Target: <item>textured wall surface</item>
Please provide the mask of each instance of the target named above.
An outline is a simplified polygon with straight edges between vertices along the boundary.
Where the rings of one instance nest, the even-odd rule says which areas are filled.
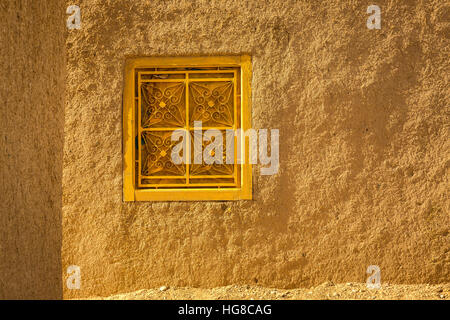
[[[254,284],[285,288],[310,286],[329,280],[336,282],[365,281],[367,265],[380,265],[382,280],[393,283],[437,283],[450,280],[449,150],[449,23],[450,7],[440,0],[428,1],[218,1],[144,1],[80,0],[83,29],[71,31],[67,39],[68,55],[63,184],[63,270],[72,264],[81,266],[82,290],[65,290],[65,298],[117,293],[162,285],[208,287],[230,284]],[[253,60],[252,115],[253,128],[280,128],[280,172],[274,176],[260,176],[258,166],[254,170],[254,200],[237,202],[123,203],[122,198],[122,100],[124,63],[128,57],[161,56],[223,55],[250,54]],[[382,30],[368,30],[366,8],[374,2],[382,8]]]
[[[62,225],[61,213],[62,205],[62,165],[64,110],[65,59],[64,14],[63,1],[57,0],[34,1],[18,0],[1,0],[0,5],[0,150],[0,299],[57,299],[62,297],[61,255]]]

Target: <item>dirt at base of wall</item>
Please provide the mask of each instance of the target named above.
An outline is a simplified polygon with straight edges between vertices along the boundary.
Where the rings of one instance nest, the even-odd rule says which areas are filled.
[[[385,284],[379,289],[368,289],[366,284],[358,283],[334,284],[331,282],[326,282],[316,287],[286,290],[282,289],[267,288],[256,286],[228,286],[208,289],[194,288],[168,288],[164,287],[151,289],[145,289],[133,292],[114,295],[107,297],[93,297],[89,299],[120,300],[325,300],[347,300],[351,299],[366,300],[417,300],[450,300],[450,284],[432,285],[397,285]]]

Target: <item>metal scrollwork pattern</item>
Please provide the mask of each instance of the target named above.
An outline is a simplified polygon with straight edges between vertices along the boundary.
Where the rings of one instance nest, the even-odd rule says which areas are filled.
[[[192,100],[190,103],[190,126],[194,125],[194,121],[202,121],[202,126],[213,127],[232,127],[234,122],[233,99],[233,84],[230,80],[229,82],[192,82],[190,85],[190,93]]]
[[[142,155],[143,159],[142,164],[142,175],[147,176],[184,176],[186,169],[184,165],[175,165],[171,159],[171,154],[173,147],[179,143],[178,141],[171,141],[171,136],[172,132],[147,131],[142,133],[142,138],[141,142],[143,150]]]
[[[195,153],[194,146],[191,146],[192,154],[192,163],[189,171],[192,176],[201,175],[232,175],[234,172],[234,166],[231,164],[226,164],[226,146],[224,142],[222,153],[222,163],[206,164],[203,159],[204,153],[205,148],[212,142],[203,140],[201,153],[199,152]],[[195,132],[191,132],[191,141],[194,141]],[[215,153],[210,155],[214,158]],[[202,164],[195,164],[199,162]]]
[[[142,85],[142,128],[159,127],[183,127],[185,124],[186,111],[184,95],[185,91],[184,83],[172,84],[162,82],[164,83],[147,83]]]
[[[212,69],[178,68],[173,70],[169,68],[161,68],[164,70],[144,70],[135,77],[138,90],[136,92],[136,122],[138,126],[135,138],[136,150],[136,173],[139,188],[188,188],[233,187],[237,186],[240,180],[239,174],[240,166],[234,163],[227,165],[226,129],[235,129],[240,127],[241,115],[239,100],[240,89],[239,74],[234,70],[229,69],[219,70]],[[195,133],[202,132],[202,136],[209,129],[216,129],[222,133],[223,140],[222,151],[218,143],[216,148],[211,148],[210,142],[201,137],[202,144],[201,151],[193,147]],[[183,140],[185,144],[179,153],[184,153],[183,157],[189,157],[190,161],[183,160],[181,164],[175,164],[172,158],[173,149]],[[177,141],[172,141],[172,133],[181,128],[187,135]],[[222,163],[206,164],[204,152],[209,152],[209,156],[216,160],[220,159]],[[197,130],[199,126],[199,120],[204,130]],[[220,138],[213,135],[212,142]]]

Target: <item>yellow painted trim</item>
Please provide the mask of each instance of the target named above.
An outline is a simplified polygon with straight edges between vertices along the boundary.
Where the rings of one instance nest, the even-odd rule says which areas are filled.
[[[251,56],[245,55],[241,57],[241,109],[242,115],[241,113],[242,129],[244,133],[247,130],[252,128],[251,119],[251,89],[252,71]],[[252,199],[252,165],[250,164],[249,153],[249,145],[243,141],[242,145],[245,149],[246,160],[243,165],[242,176],[242,199]],[[242,138],[245,139],[245,136]]]
[[[248,156],[249,152],[249,144],[244,142],[240,145],[245,149],[246,161],[241,170],[241,188],[185,188],[163,189],[136,189],[137,182],[134,175],[135,166],[135,123],[135,68],[162,68],[185,67],[241,67],[241,93],[240,97],[241,101],[241,129],[245,131],[251,128],[251,78],[252,74],[251,57],[247,55],[239,56],[191,57],[147,57],[132,59],[127,62],[125,68],[125,80],[123,100],[123,193],[124,201],[196,201],[201,200],[206,201],[252,199],[252,166],[249,162]],[[210,70],[216,72],[226,73],[231,70]],[[204,79],[199,78],[191,81],[203,81]],[[165,73],[158,69],[157,73]],[[180,79],[180,83],[187,79]],[[246,139],[243,134],[242,139]]]
[[[134,87],[135,83],[134,78],[134,66],[132,62],[127,62],[125,68],[125,84],[123,98],[123,197],[124,201],[135,201],[135,190],[134,165],[135,167],[134,158],[134,117],[134,107],[135,103],[134,92],[135,91]]]
[[[145,189],[140,189],[135,191],[136,201],[203,201],[236,200],[244,199],[242,196],[242,190],[238,188],[211,189],[204,188],[198,189],[190,188],[192,189],[159,189],[155,190]]]
[[[190,67],[194,66],[201,67],[225,67],[240,66],[242,57],[238,56],[212,56],[208,57],[147,57],[137,58],[132,61],[133,68],[155,68],[178,67]]]

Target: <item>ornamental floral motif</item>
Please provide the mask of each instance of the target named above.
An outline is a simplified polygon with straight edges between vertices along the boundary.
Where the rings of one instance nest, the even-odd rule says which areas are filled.
[[[177,141],[171,141],[172,131],[165,132],[153,131],[142,132],[142,138],[141,142],[142,148],[142,175],[147,176],[184,176],[186,169],[184,165],[174,165],[171,159],[172,148],[179,142]]]
[[[192,176],[199,175],[233,175],[234,171],[234,164],[226,164],[226,136],[224,132],[222,133],[223,139],[223,145],[221,159],[222,163],[218,163],[206,164],[204,158],[205,148],[213,142],[209,141],[202,141],[202,147],[201,152],[196,151],[193,145],[194,138],[195,134],[201,134],[196,132],[191,132],[191,140],[192,144],[191,149],[191,158],[192,163],[190,167],[190,173]],[[210,156],[216,158],[217,158],[213,150]]]
[[[190,102],[190,125],[193,126],[195,121],[202,121],[204,127],[232,127],[234,119],[233,102],[233,83],[229,81],[227,82],[194,82],[190,83],[190,97],[193,99]]]
[[[217,129],[224,133],[226,129],[235,127],[235,119],[240,113],[235,114],[235,102],[237,98],[235,90],[235,73],[229,72],[229,77],[225,79],[213,72],[209,73],[189,70],[184,74],[176,70],[171,73],[147,76],[140,78],[138,113],[140,120],[138,151],[139,183],[143,186],[159,187],[188,186],[232,186],[238,182],[235,174],[236,164],[226,164],[226,140],[223,134],[223,151],[208,145],[212,142],[202,141],[201,153],[193,148],[195,129],[193,123],[200,120],[204,129]],[[172,133],[176,130],[182,128],[190,132],[191,143],[186,142],[186,151],[191,157],[189,165],[185,161],[177,166],[172,160],[172,152],[174,147],[181,142],[172,140]],[[204,152],[209,150],[214,153],[221,151],[221,155],[211,154],[214,159],[221,159],[222,163],[206,164]],[[201,73],[196,75],[191,78],[190,74]],[[201,156],[202,160],[194,159]]]
[[[185,123],[186,111],[184,94],[185,92],[185,87],[184,83],[175,84],[160,82],[154,82],[150,83],[144,83],[142,86],[142,122],[142,128],[159,127],[184,127]]]

